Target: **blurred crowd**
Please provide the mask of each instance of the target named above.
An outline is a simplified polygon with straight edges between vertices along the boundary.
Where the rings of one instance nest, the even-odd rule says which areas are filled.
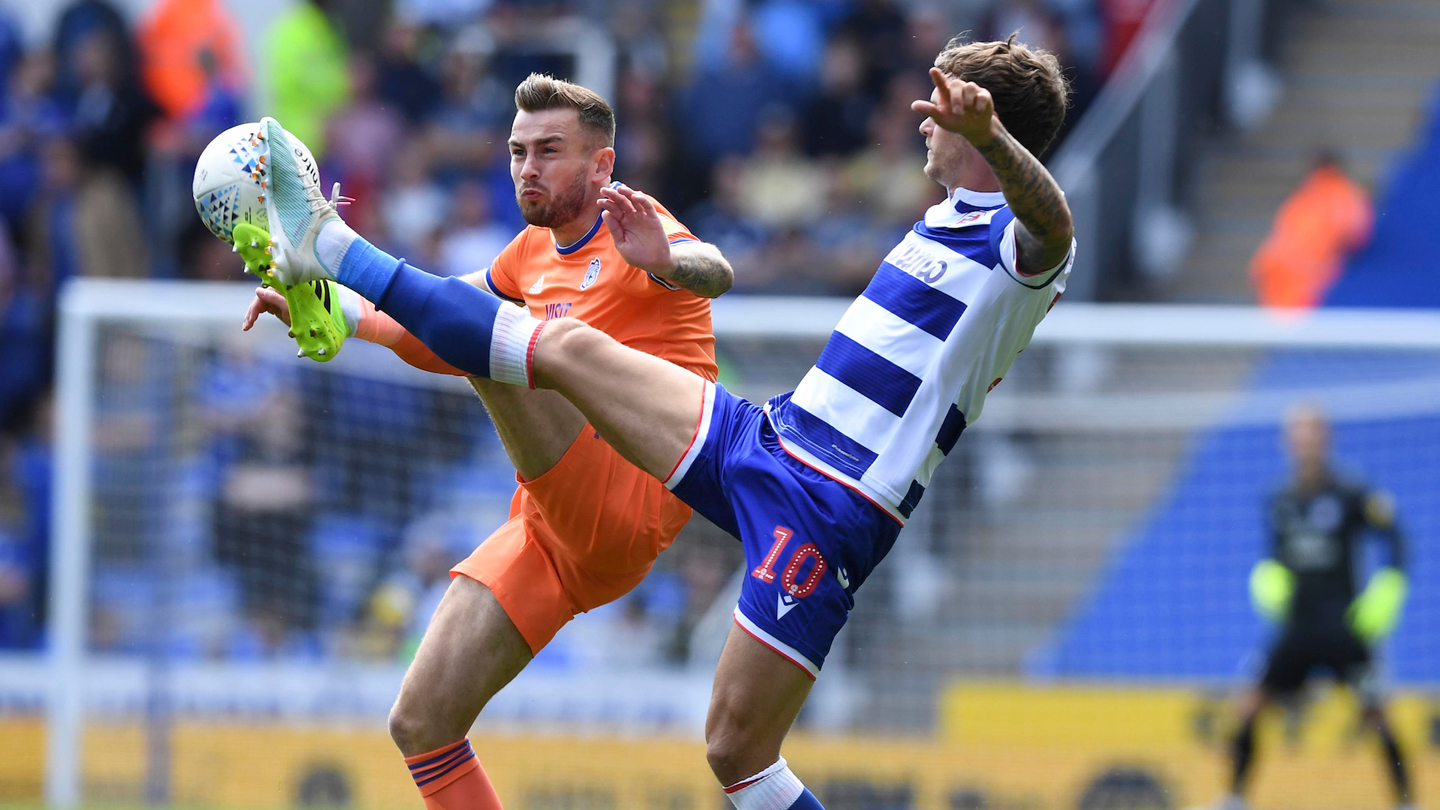
[[[506,145],[514,84],[533,70],[575,78],[584,59],[598,54],[618,120],[616,178],[659,197],[698,236],[719,245],[736,266],[738,292],[851,295],[863,286],[882,255],[941,193],[923,177],[924,147],[909,102],[930,93],[926,70],[953,32],[988,40],[1011,34],[1059,53],[1075,87],[1073,122],[1117,63],[1153,0],[693,0],[684,3],[655,0],[301,0],[284,6],[253,44],[224,0],[154,0],[133,20],[105,0],[76,0],[64,7],[43,40],[0,11],[0,622],[0,648],[36,646],[42,639],[48,542],[50,393],[56,302],[64,281],[74,276],[239,279],[239,264],[195,217],[189,191],[194,162],[203,146],[223,129],[270,113],[307,142],[321,163],[325,182],[339,181],[354,202],[345,216],[376,242],[428,269],[453,275],[485,267],[523,225],[513,200]],[[382,522],[382,558],[403,575],[362,577],[369,594],[351,605],[343,626],[390,628],[349,644],[377,655],[399,654],[415,633],[395,630],[443,585],[442,566],[406,539],[419,510]],[[236,586],[260,650],[279,651],[294,632],[315,629],[321,596],[295,596],[314,608],[275,613],[240,578]],[[211,420],[207,446],[267,448],[260,423]],[[217,452],[207,473],[222,501],[244,491],[243,459]],[[137,405],[128,429],[106,433],[115,443],[153,438],[155,414]],[[211,558],[234,568],[247,540],[207,534]],[[683,587],[636,603],[693,607]],[[262,525],[250,534],[308,536],[314,526]],[[273,554],[313,569],[315,551],[308,547]],[[237,444],[224,438],[242,424],[259,433]],[[333,642],[307,636],[306,649],[333,649]]]

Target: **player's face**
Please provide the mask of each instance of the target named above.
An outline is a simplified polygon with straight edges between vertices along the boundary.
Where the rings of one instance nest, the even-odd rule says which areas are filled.
[[[924,171],[929,179],[949,189],[958,186],[968,161],[979,157],[974,148],[963,136],[938,126],[933,119],[926,117],[920,124],[919,131],[924,136],[927,149],[927,160]],[[939,104],[938,89],[932,92],[930,101]]]
[[[509,141],[512,179],[515,185],[517,202],[526,223],[542,227],[557,227],[573,221],[597,198],[599,185],[609,176],[608,166],[602,166],[601,153],[610,151],[608,147],[598,149],[580,126],[578,113],[570,108],[534,112],[518,111]]]
[[[1322,414],[1312,410],[1304,410],[1292,415],[1286,424],[1286,440],[1291,455],[1300,471],[1307,474],[1322,470],[1327,466],[1329,445],[1329,427]]]

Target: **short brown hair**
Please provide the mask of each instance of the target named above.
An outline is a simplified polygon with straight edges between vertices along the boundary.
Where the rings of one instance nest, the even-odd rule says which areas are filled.
[[[592,134],[600,145],[614,147],[616,126],[614,112],[608,103],[597,93],[573,83],[542,74],[532,73],[516,87],[515,102],[518,111],[537,112],[554,109],[573,109],[577,112],[581,126]]]
[[[1032,50],[1017,40],[1017,31],[1004,41],[984,42],[967,42],[965,33],[954,37],[936,58],[934,65],[947,75],[974,83],[989,91],[994,101],[995,112],[1008,132],[1031,153],[1038,156],[1049,146],[1062,125],[1069,100],[1070,88],[1056,56],[1041,49]]]

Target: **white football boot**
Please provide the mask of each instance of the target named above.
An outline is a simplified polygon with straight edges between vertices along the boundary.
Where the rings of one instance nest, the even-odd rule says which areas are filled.
[[[264,185],[264,200],[268,215],[273,265],[278,281],[289,285],[320,280],[334,280],[339,261],[332,260],[333,267],[326,267],[316,246],[321,239],[341,239],[347,244],[355,235],[338,215],[335,205],[339,198],[339,184],[335,186],[333,199],[327,201],[320,187],[318,169],[307,147],[272,118],[266,117],[261,120],[260,134]],[[343,257],[343,251],[332,251],[326,255]],[[328,227],[332,231],[322,238],[321,231]]]

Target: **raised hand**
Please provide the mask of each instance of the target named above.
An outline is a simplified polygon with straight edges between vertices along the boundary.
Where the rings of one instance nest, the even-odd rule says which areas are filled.
[[[663,277],[668,277],[673,269],[671,250],[664,224],[652,200],[646,195],[622,185],[601,188],[602,197],[598,201],[602,211],[602,218],[611,234],[617,249],[626,262],[636,267]]]
[[[918,100],[911,103],[912,110],[932,118],[942,128],[961,135],[974,144],[988,142],[994,135],[994,104],[990,92],[974,83],[946,76],[940,69],[931,67],[929,74],[936,87],[936,101]]]

